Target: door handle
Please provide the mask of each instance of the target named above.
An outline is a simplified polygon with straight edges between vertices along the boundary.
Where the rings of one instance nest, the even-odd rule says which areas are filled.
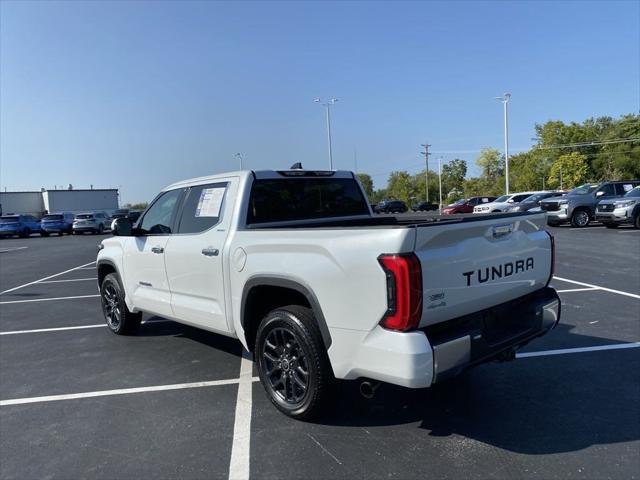
[[[163,247],[155,246],[156,247],[152,247],[151,251],[156,254],[162,254],[164,253],[164,249]]]
[[[206,256],[218,256],[219,252],[219,250],[215,248],[211,247],[207,247],[207,248],[202,249],[201,253]]]

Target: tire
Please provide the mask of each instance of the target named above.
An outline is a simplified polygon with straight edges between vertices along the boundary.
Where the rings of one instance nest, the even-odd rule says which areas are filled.
[[[128,310],[124,300],[124,292],[118,274],[114,273],[110,273],[103,279],[100,289],[102,310],[108,327],[113,334],[122,335],[130,335],[135,333],[139,328],[142,318],[142,313],[133,313]]]
[[[308,420],[317,417],[327,405],[334,382],[334,378],[323,341],[312,311],[308,308],[294,305],[272,310],[261,322],[257,332],[255,354],[260,380],[270,401],[285,415],[300,420]]]
[[[20,234],[19,237],[22,238],[29,238],[31,233],[29,228],[25,228]]]
[[[583,228],[587,226],[590,222],[589,214],[586,210],[580,209],[582,210],[577,210],[572,213],[571,220],[571,225],[575,228]]]
[[[40,232],[40,236],[43,237],[49,237],[50,234],[47,232]]]
[[[617,229],[619,225],[614,223],[604,223],[604,225],[606,228],[613,229]]]
[[[633,224],[635,229],[640,229],[640,213],[635,216]]]
[[[104,228],[102,224],[98,227],[97,234],[101,235],[102,233],[103,235]]]

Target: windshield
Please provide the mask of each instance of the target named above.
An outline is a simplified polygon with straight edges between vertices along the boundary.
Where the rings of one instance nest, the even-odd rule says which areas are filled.
[[[94,215],[92,214],[80,214],[75,217],[77,219],[93,219],[94,217]]]
[[[624,197],[640,197],[640,186],[638,186],[633,189],[625,194]]]
[[[580,186],[579,186],[569,192],[569,195],[583,195],[588,194],[594,191],[598,186],[597,184],[585,184]]]
[[[524,199],[522,202],[533,202],[546,198],[544,194],[534,194],[536,195],[532,195]]]
[[[506,202],[510,197],[511,199],[511,195],[504,195],[499,197],[493,202],[497,203]]]
[[[0,220],[0,224],[5,224],[18,223],[18,217],[1,217]]]
[[[41,219],[44,221],[58,221],[63,219],[63,216],[61,215],[46,215]]]
[[[463,205],[465,204],[467,200],[465,199],[461,199],[457,201],[452,204],[453,205]]]

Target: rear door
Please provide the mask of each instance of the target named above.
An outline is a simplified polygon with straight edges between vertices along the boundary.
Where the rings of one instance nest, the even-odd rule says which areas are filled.
[[[415,252],[421,262],[423,279],[423,314],[421,325],[425,326],[458,317],[509,301],[544,287],[549,279],[551,264],[551,246],[550,237],[545,230],[545,213],[527,216],[470,220],[454,224],[428,225],[417,227]]]
[[[223,278],[224,263],[228,261],[224,247],[228,236],[231,223],[231,214],[236,196],[238,181],[236,177],[204,185],[191,186],[187,190],[181,214],[177,224],[177,234],[170,238],[166,247],[165,259],[173,312],[176,318],[187,323],[206,329],[225,333],[231,331],[226,319],[225,292]]]
[[[132,297],[135,307],[144,311],[164,316],[172,316],[170,291],[165,269],[165,252],[168,240],[174,232],[176,215],[185,189],[177,189],[164,192],[158,196],[151,206],[146,212],[139,226],[144,231],[142,235],[128,238],[125,244],[123,264],[124,268],[124,281],[127,286],[126,290]]]

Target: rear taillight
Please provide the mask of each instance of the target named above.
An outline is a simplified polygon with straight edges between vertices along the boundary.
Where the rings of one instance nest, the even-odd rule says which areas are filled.
[[[555,239],[552,233],[547,230],[546,231],[546,232],[549,236],[550,239],[551,255],[550,272],[548,280],[546,286],[548,286],[552,279],[555,272]]]
[[[420,262],[416,255],[412,254],[395,254],[378,256],[378,260],[386,274],[387,282],[387,293],[388,309],[380,323],[385,328],[398,331],[407,331],[418,327],[422,314],[422,275]]]

